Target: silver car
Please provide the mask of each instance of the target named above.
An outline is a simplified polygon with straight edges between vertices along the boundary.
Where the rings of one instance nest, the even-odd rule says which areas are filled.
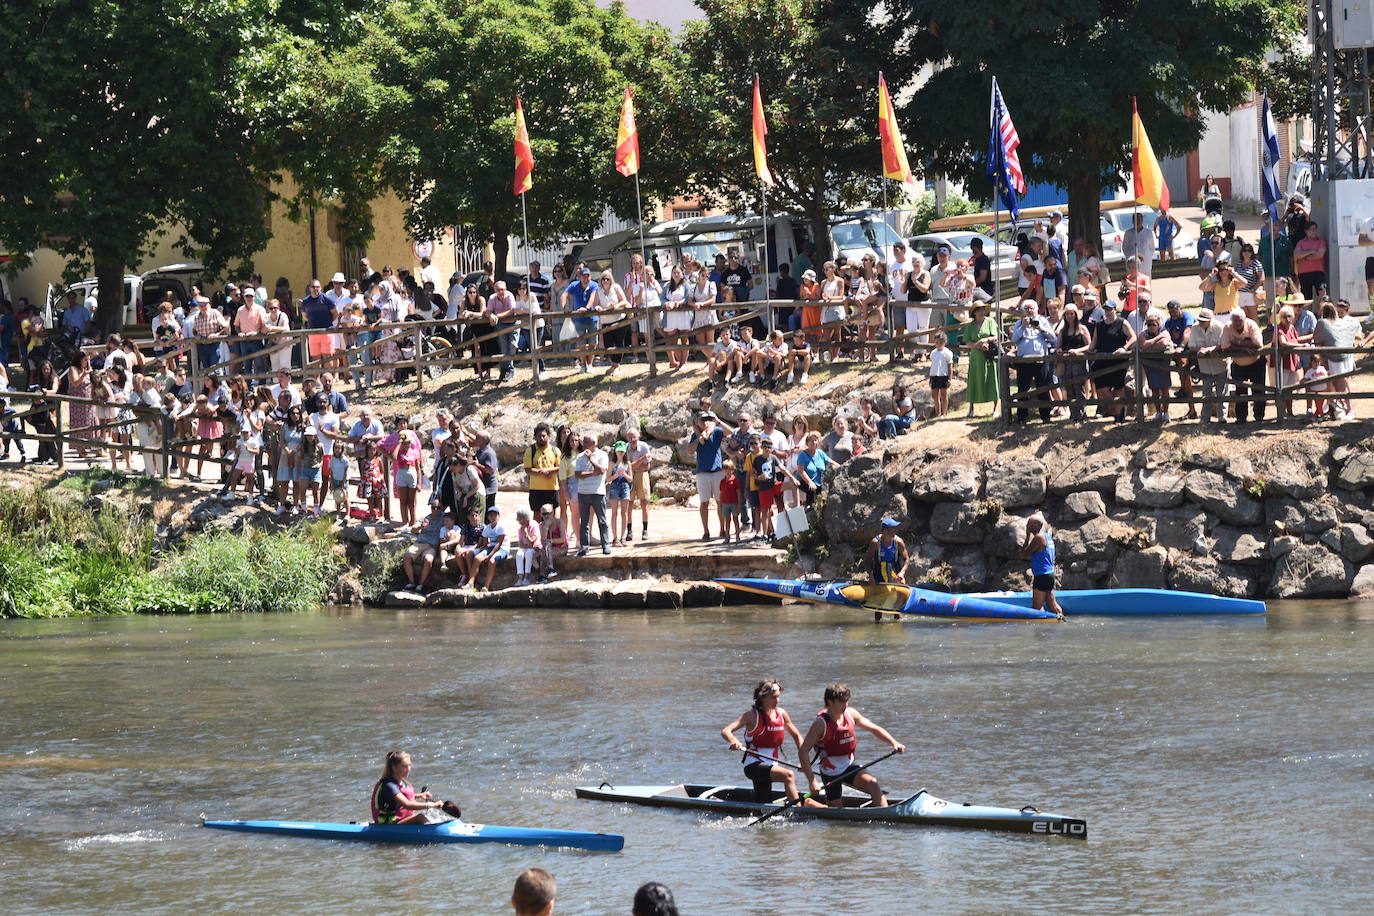
[[[936,263],[936,252],[941,245],[949,246],[951,260],[966,259],[971,261],[973,257],[971,241],[976,238],[982,240],[985,254],[990,258],[997,258],[997,246],[992,238],[984,234],[967,230],[954,230],[945,232],[929,233],[908,238],[907,244],[909,252],[921,254],[928,267]],[[1004,243],[1001,248],[1001,256],[997,261],[994,276],[999,276],[1004,281],[1015,278],[1017,270],[1016,248]]]

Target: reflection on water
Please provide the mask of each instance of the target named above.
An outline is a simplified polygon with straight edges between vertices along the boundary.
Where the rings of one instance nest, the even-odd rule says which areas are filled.
[[[626,913],[635,886],[651,878],[672,885],[687,914],[956,912],[1356,912],[1368,906],[1374,845],[1366,820],[1374,790],[1374,604],[1277,604],[1266,619],[1140,620],[1081,619],[1064,625],[955,625],[917,621],[881,624],[837,609],[778,607],[671,612],[334,610],[308,615],[0,623],[0,762],[14,807],[0,828],[0,873],[7,912],[101,911],[178,913],[208,911],[486,914],[508,912],[509,887],[519,869],[537,863],[559,877],[559,913]],[[743,782],[737,755],[727,752],[717,730],[748,705],[751,685],[765,674],[785,681],[784,704],[804,726],[828,681],[848,682],[857,708],[889,728],[910,750],[874,770],[893,795],[925,788],[953,801],[1037,807],[1090,820],[1087,843],[963,831],[740,820],[575,800],[571,789],[582,783]],[[198,817],[361,820],[385,750],[399,745],[415,755],[415,782],[457,799],[475,821],[623,832],[628,845],[617,855],[490,847],[390,848],[202,831]],[[869,735],[860,734],[861,759],[884,752]]]

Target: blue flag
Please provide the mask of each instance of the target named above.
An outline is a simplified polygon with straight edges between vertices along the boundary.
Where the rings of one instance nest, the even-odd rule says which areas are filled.
[[[1027,188],[1017,152],[1019,139],[994,77],[992,81],[988,175],[993,184],[996,196],[1011,215],[1012,223],[1016,222],[1019,212],[1018,195],[1024,195]]]
[[[1261,180],[1262,184],[1263,199],[1269,215],[1271,226],[1276,223],[1278,216],[1278,204],[1282,200],[1276,177],[1280,151],[1275,122],[1272,115],[1266,91],[1263,97],[1261,123],[1261,141],[1263,160]]]

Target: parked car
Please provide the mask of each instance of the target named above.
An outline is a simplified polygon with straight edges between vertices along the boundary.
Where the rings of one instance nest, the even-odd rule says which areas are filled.
[[[1108,264],[1124,262],[1122,234],[1105,214],[1101,214],[1099,227],[1102,240],[1102,253],[1104,262]],[[1023,219],[1016,229],[1016,234],[1025,233],[1029,236],[1033,229],[1036,220],[1027,221]],[[1015,237],[1010,226],[1004,226],[1001,231],[1004,245],[1013,244]],[[1067,218],[1063,221],[1067,229],[1069,224]],[[1072,230],[1068,230],[1070,239],[1073,238]],[[1047,227],[1048,221],[1044,221]]]
[[[1134,215],[1138,212],[1143,215],[1145,228],[1153,231],[1158,215],[1157,211],[1149,207],[1140,206],[1106,211],[1103,215],[1104,219],[1109,222],[1116,233],[1123,233],[1133,225]],[[1195,257],[1197,252],[1197,240],[1184,227],[1175,231],[1173,239],[1173,249],[1177,255],[1186,258]],[[1120,243],[1118,239],[1117,246],[1120,251]],[[1104,242],[1106,233],[1104,229]]]
[[[172,292],[177,300],[183,304],[188,300],[190,287],[199,283],[204,267],[196,262],[162,266],[138,275],[126,274],[123,279],[123,315],[119,325],[125,327],[150,324],[154,310],[167,292]],[[61,309],[65,307],[67,293],[75,291],[81,301],[98,292],[98,280],[90,277],[73,284],[60,292],[49,304],[55,320],[60,320]]]
[[[920,254],[928,267],[935,264],[937,250],[942,245],[948,245],[950,249],[951,260],[966,259],[971,260],[973,256],[971,241],[976,238],[982,240],[985,254],[990,258],[996,257],[997,249],[994,239],[984,234],[965,230],[955,230],[914,236],[908,239],[907,245],[910,252]],[[1004,242],[1001,248],[1001,257],[997,262],[994,275],[1005,281],[1016,278],[1016,249]]]

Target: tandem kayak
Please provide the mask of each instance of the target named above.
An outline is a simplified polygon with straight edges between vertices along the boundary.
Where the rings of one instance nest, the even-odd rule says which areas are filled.
[[[1087,820],[1042,812],[1030,806],[1019,809],[955,803],[940,799],[923,789],[902,801],[878,808],[866,806],[869,797],[846,795],[844,807],[806,807],[794,804],[781,816],[801,819],[903,825],[957,827],[1087,839]],[[575,791],[578,798],[648,806],[712,812],[729,816],[756,817],[784,808],[782,794],[774,791],[775,803],[754,802],[754,790],[750,787],[680,784],[668,786],[613,786],[603,783],[596,787],[578,787]]]
[[[762,595],[876,611],[964,620],[1033,620],[1054,619],[1052,612],[1032,609],[1030,592],[989,592],[958,595],[910,585],[814,580],[775,580],[755,578],[720,578],[714,580],[729,588]],[[1068,616],[1260,615],[1266,612],[1265,602],[1164,589],[1094,589],[1090,590],[1056,590],[1055,595]]]
[[[624,844],[624,836],[589,832],[476,824],[457,820],[444,823],[427,825],[393,825],[279,821],[203,820],[204,827],[233,831],[274,834],[307,838],[409,844],[428,844],[449,843],[472,844],[491,843],[522,846],[547,846],[610,852],[620,851]]]

